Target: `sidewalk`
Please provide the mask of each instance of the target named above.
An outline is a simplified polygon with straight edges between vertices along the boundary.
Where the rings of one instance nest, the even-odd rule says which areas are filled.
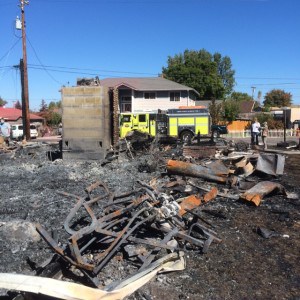
[[[282,148],[279,148],[275,149],[271,149],[263,150],[264,152],[271,153],[275,153],[289,155],[298,155],[300,154],[300,150],[298,149],[294,149],[296,150]]]
[[[268,145],[271,146],[277,146],[278,143],[283,142],[284,139],[281,137],[268,137],[267,142]],[[243,141],[250,144],[251,142],[251,138],[247,137],[248,138],[231,138],[225,137],[226,140],[234,140],[235,142],[239,141]],[[286,142],[296,142],[298,145],[299,141],[299,137],[293,137],[290,136],[286,137]],[[262,141],[260,137],[259,142],[261,145],[262,143]]]
[[[296,155],[300,154],[300,150],[293,148],[289,149],[278,147],[277,146],[278,143],[284,141],[280,138],[269,138],[268,141],[268,145],[270,148],[266,150],[262,150],[264,149],[262,148],[258,150],[261,151],[269,153],[275,153],[288,155],[292,155],[296,154]],[[59,143],[59,141],[63,138],[60,136],[49,136],[47,137],[39,137],[35,139],[32,139],[31,142],[36,142],[55,143]],[[250,144],[250,139],[248,138],[237,138],[235,139],[230,139],[236,141],[234,142],[240,141],[249,142]],[[299,141],[297,137],[297,141],[294,137],[289,137],[285,140],[288,142],[294,141],[297,142]],[[263,143],[262,145],[261,141],[259,146],[263,147]]]

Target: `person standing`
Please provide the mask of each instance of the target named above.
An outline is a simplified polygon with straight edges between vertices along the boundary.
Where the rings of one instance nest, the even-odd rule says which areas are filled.
[[[252,119],[250,126],[251,133],[250,131],[251,139],[251,145],[254,145],[254,135],[252,130],[253,130],[254,119],[253,121]]]
[[[3,138],[7,146],[9,146],[9,142],[10,136],[11,127],[9,123],[7,122],[5,122],[4,118],[0,118],[0,134]]]
[[[263,125],[261,133],[262,137],[262,141],[264,145],[264,150],[267,150],[267,138],[269,133],[268,126],[267,122],[264,122]]]
[[[251,130],[252,134],[252,140],[253,144],[258,145],[259,145],[259,141],[258,139],[260,131],[261,126],[260,125],[260,124],[257,119],[256,117],[254,120],[254,124],[253,122],[251,126],[252,132]]]

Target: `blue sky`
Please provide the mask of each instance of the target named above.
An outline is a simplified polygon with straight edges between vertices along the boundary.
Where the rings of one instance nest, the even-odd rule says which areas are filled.
[[[256,86],[254,96],[260,91],[264,94],[273,89],[282,89],[292,94],[293,104],[300,104],[300,32],[300,0],[30,0],[25,10],[27,29],[27,45],[30,109],[39,109],[42,99],[48,102],[61,100],[59,89],[64,85],[75,85],[78,77],[120,77],[157,76],[166,65],[168,57],[181,53],[186,49],[193,50],[205,49],[211,53],[218,52],[231,58],[236,80],[235,91],[246,92],[252,96],[252,87]],[[12,66],[18,65],[22,54],[21,32],[14,29],[15,18],[20,15],[19,0],[0,0],[0,96],[9,103],[6,107],[12,107],[13,101],[21,98],[20,77],[18,70]]]

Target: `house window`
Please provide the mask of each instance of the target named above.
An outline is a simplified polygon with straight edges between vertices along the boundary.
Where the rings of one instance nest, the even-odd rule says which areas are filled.
[[[132,108],[132,107],[131,103],[122,103],[121,106],[121,112],[131,112]]]
[[[170,92],[170,101],[180,101],[180,92]]]
[[[145,92],[144,95],[144,99],[156,99],[156,95],[155,92]]]
[[[122,96],[121,99],[121,112],[131,112],[132,108],[131,97],[129,96]]]

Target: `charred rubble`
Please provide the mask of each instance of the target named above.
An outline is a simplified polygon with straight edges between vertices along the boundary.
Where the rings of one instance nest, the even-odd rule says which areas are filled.
[[[205,270],[205,266],[211,265],[228,278],[218,277],[221,285],[242,275],[248,268],[240,265],[240,272],[219,269],[219,265],[233,257],[245,264],[250,259],[232,253],[243,250],[244,245],[237,247],[236,240],[231,241],[230,236],[247,227],[248,238],[237,234],[236,238],[243,240],[248,249],[264,248],[258,238],[286,240],[291,236],[279,230],[282,226],[270,226],[277,216],[293,234],[300,222],[299,213],[293,213],[292,209],[299,207],[298,188],[292,183],[286,188],[284,184],[286,157],[281,154],[267,153],[249,149],[247,143],[229,144],[224,140],[214,143],[206,141],[185,145],[172,141],[159,141],[143,135],[139,135],[123,140],[117,149],[111,150],[104,161],[64,161],[59,154],[58,145],[33,143],[25,144],[17,143],[8,148],[0,149],[0,164],[4,173],[1,177],[0,236],[2,240],[0,282],[3,299],[40,299],[41,295],[55,296],[60,299],[75,299],[68,286],[59,287],[46,279],[54,278],[66,283],[74,283],[83,288],[82,295],[76,294],[76,299],[119,299],[126,297],[133,299],[163,299],[167,293],[170,299],[214,299],[223,298],[230,293],[227,288],[215,285],[215,269]],[[290,296],[297,296],[297,267],[290,267]],[[232,299],[247,298],[246,283],[241,279],[241,291],[234,291],[235,283],[230,282]],[[215,292],[200,279],[201,273],[215,288]],[[250,218],[257,219],[251,226],[242,223]],[[260,292],[263,300],[268,293],[265,286]],[[163,276],[162,269],[178,272]],[[34,284],[32,276],[44,278]],[[97,298],[86,296],[101,291]],[[299,245],[299,241],[290,242],[289,246]],[[199,284],[190,282],[195,275]],[[48,285],[48,290],[34,286]],[[210,259],[216,259],[219,263],[209,263]],[[11,273],[27,276],[19,278]],[[251,216],[240,216],[240,211]],[[271,214],[270,221],[262,222]]]

